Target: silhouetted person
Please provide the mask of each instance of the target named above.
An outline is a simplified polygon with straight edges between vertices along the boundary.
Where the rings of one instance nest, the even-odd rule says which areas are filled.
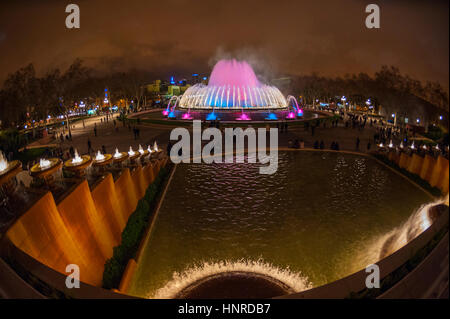
[[[90,155],[92,147],[90,139],[89,138],[87,142],[88,146],[88,152]]]

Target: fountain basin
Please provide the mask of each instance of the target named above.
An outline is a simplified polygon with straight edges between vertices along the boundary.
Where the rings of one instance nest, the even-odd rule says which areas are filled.
[[[234,271],[221,273],[205,277],[191,284],[177,294],[175,298],[184,299],[221,299],[225,298],[240,299],[249,299],[270,298],[294,292],[289,286],[274,278],[261,274],[249,272],[242,272]]]

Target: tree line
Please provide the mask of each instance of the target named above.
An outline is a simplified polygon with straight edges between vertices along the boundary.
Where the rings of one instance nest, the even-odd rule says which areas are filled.
[[[392,66],[383,66],[372,77],[365,73],[354,74],[336,78],[322,77],[316,74],[304,76],[293,77],[289,89],[299,93],[307,104],[312,104],[317,99],[324,101],[329,101],[339,96],[346,96],[352,103],[364,106],[369,97],[373,105],[379,109],[383,115],[388,116],[395,113],[399,116],[413,119],[420,118],[427,123],[433,121],[443,114],[448,114],[449,108],[449,99],[448,94],[439,82],[429,82],[423,83],[406,75],[401,74],[399,68]]]
[[[94,69],[84,66],[82,59],[76,59],[64,72],[57,68],[51,69],[39,78],[32,63],[8,75],[0,92],[0,113],[1,127],[12,127],[18,124],[23,123],[32,119],[37,120],[45,119],[49,116],[66,115],[70,109],[75,103],[79,104],[81,100],[87,105],[104,100],[104,89],[108,87],[108,99],[115,101],[120,98],[128,101],[135,100],[139,108],[144,96],[143,84],[149,83],[147,73],[133,69],[126,72],[119,72],[106,75],[98,75]]]

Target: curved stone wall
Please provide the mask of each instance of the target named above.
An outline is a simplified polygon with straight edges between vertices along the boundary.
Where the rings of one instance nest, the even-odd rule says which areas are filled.
[[[114,182],[110,173],[91,190],[86,180],[82,181],[61,200],[57,206],[51,192],[47,193],[40,199],[20,218],[11,227],[5,235],[13,245],[43,264],[61,273],[66,275],[65,269],[68,264],[77,264],[80,268],[80,277],[81,281],[94,286],[101,286],[105,261],[112,256],[113,247],[119,244],[121,239],[121,233],[127,222],[128,218],[135,209],[139,199],[143,197],[147,188],[161,168],[167,163],[167,158],[155,161],[142,167],[138,166],[131,174],[128,168],[124,169],[120,177]]]

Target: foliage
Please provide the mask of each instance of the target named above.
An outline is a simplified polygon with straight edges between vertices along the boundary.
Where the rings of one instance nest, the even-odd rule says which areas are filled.
[[[119,246],[114,247],[112,257],[106,261],[103,276],[103,288],[111,289],[119,287],[120,281],[129,259],[134,258],[138,250],[141,240],[150,221],[151,213],[154,209],[157,201],[157,197],[161,190],[162,182],[168,175],[168,170],[162,167],[159,173],[151,185],[147,189],[144,197],[139,201],[135,210],[131,215],[122,233],[122,239]]]
[[[8,130],[2,131],[0,133],[0,148],[6,155],[10,152],[13,152],[13,154],[17,154],[19,149],[25,145],[26,143],[26,139],[24,135],[20,134],[18,130],[12,129]]]

